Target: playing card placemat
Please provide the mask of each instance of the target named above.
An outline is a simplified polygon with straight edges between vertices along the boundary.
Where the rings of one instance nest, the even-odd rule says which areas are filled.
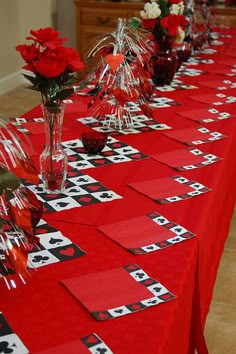
[[[46,194],[43,188],[43,184],[40,182],[38,186],[29,184],[26,185],[31,191],[37,195],[38,199],[44,203],[44,212],[56,212],[74,208],[81,207],[87,205],[94,204],[111,201],[122,198],[121,196],[112,191],[108,189],[93,178],[74,169],[70,169],[72,170],[67,171],[67,176],[65,189],[65,193],[55,194]]]
[[[159,86],[155,86],[155,90],[162,92],[169,92],[177,90],[182,90],[195,89],[199,88],[197,86],[186,84],[182,81],[177,79],[173,79],[170,85]]]
[[[69,279],[65,279],[61,281],[70,293],[85,306],[88,311],[98,320],[106,320],[133,313],[161,303],[169,301],[175,298],[175,296],[156,280],[150,277],[140,267],[135,264],[130,264],[122,267]]]
[[[227,137],[219,132],[211,131],[208,129],[204,127],[195,127],[193,128],[189,128],[177,130],[172,130],[171,132],[161,133],[173,139],[183,143],[187,145],[197,145],[210,142],[221,139],[225,138]]]
[[[165,204],[178,201],[184,200],[210,191],[210,189],[200,183],[193,181],[187,179],[187,178],[177,175],[178,176],[167,177],[151,180],[142,181],[140,182],[131,183],[128,185],[141,193],[156,201],[161,204]]]
[[[47,223],[41,219],[37,226],[35,231],[35,235],[38,240],[37,244],[31,245],[31,249],[29,249],[27,256],[27,268],[37,268],[51,264],[73,259],[78,258],[84,255],[85,253],[80,247],[73,243],[70,239],[65,236],[58,230]],[[14,231],[11,231],[8,236],[14,244]],[[4,260],[4,254],[2,250],[0,253],[0,257]],[[4,265],[8,268],[8,262]],[[0,243],[0,250],[1,250],[1,241]]]
[[[191,99],[196,101],[212,105],[219,106],[224,104],[228,104],[235,103],[236,101],[236,95],[233,96],[225,94],[225,93],[220,92],[218,93],[207,94],[201,95],[189,96]]]
[[[61,354],[65,353],[70,354],[76,353],[81,354],[113,354],[113,353],[105,343],[94,333],[93,333],[74,341],[58,346],[37,352],[36,354]]]
[[[208,123],[220,120],[228,119],[232,117],[236,117],[236,115],[230,113],[225,111],[221,111],[218,109],[211,107],[208,108],[194,109],[193,110],[179,111],[176,113],[186,118],[190,119],[194,121]]]
[[[107,125],[105,119],[99,119],[99,120],[94,117],[79,118],[78,121],[95,130],[99,132],[104,132],[109,133],[110,136],[117,136],[121,135],[134,134],[151,131],[156,130],[160,130],[171,129],[171,127],[165,124],[157,122],[151,118],[146,117],[148,116],[143,115],[141,111],[138,111],[136,115],[137,116],[132,116],[132,127],[127,128],[122,130],[116,130],[110,126]]]
[[[138,150],[114,138],[109,136],[105,147],[101,153],[96,155],[88,154],[83,146],[81,139],[76,139],[68,141],[64,141],[62,144],[64,148],[64,150],[68,157],[68,163],[72,168],[81,170],[82,169],[97,167],[114,163],[129,162],[127,161],[138,160],[148,158]]]
[[[28,349],[26,348],[20,339],[14,332],[10,327],[8,323],[2,313],[0,311],[0,353],[9,354],[7,353],[18,354],[25,354],[29,353]]]
[[[223,160],[215,155],[209,153],[205,153],[198,149],[194,148],[190,148],[188,149],[181,149],[163,153],[150,156],[153,157],[152,158],[173,168],[179,171],[183,171],[198,168],[203,167],[216,162]]]
[[[219,90],[233,89],[236,88],[236,80],[211,80],[209,81],[202,81],[201,84],[203,86],[210,87],[208,88],[213,88]]]
[[[127,249],[135,255],[144,254],[165,248],[188,239],[195,235],[183,227],[171,221],[169,221],[163,216],[155,212],[145,215],[114,223],[100,226],[98,229],[110,238]]]

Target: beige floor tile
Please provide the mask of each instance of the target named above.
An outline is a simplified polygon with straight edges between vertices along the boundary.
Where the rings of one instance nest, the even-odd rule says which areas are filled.
[[[227,304],[236,305],[236,251],[232,250],[225,249],[222,256],[219,268],[218,267],[217,277],[214,288],[213,296],[212,300],[218,302]]]
[[[212,301],[210,312],[207,318],[205,329],[205,335],[209,352],[209,354],[236,354],[236,306],[223,304]]]
[[[0,118],[8,121],[9,117],[18,117],[32,108],[36,105],[40,103],[41,98],[40,97],[40,93],[29,89],[27,89],[23,86],[21,86],[10,92],[3,95],[0,95]]]

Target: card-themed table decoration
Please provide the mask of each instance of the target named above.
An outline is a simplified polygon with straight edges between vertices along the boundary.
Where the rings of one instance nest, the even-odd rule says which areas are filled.
[[[152,97],[149,102],[150,107],[154,109],[161,108],[168,108],[174,106],[178,106],[181,104],[170,98],[158,96],[158,95],[154,93],[152,96]]]
[[[17,334],[14,333],[14,332],[9,325],[2,313],[0,311],[0,353],[7,354],[25,354],[29,353],[28,349],[25,346],[20,339]]]
[[[51,226],[42,219],[37,226],[35,233],[39,240],[39,244],[28,252],[28,267],[31,268],[32,267],[36,268],[58,262],[63,261],[69,260],[83,256],[86,253],[58,230]]]
[[[136,264],[130,264],[122,267],[69,279],[62,280],[62,282],[69,292],[84,305],[89,312],[98,320],[106,320],[133,313],[161,303],[169,301],[175,298],[175,296],[156,280],[152,278]]]
[[[183,227],[173,222],[168,220],[163,216],[154,211],[145,215],[114,223],[101,226],[97,228],[107,236],[127,249],[135,255],[144,254],[165,248],[188,239],[195,235]]]
[[[201,75],[205,72],[204,71],[197,69],[193,68],[189,68],[183,65],[178,71],[175,75],[175,78],[178,78],[182,76],[191,77],[193,77]]]
[[[228,94],[223,93],[219,92],[221,93],[216,93],[200,95],[190,96],[190,98],[196,101],[212,105],[219,105],[235,103],[236,101],[236,96],[226,95]]]
[[[155,86],[155,90],[163,92],[168,91],[182,90],[195,89],[199,88],[197,86],[186,84],[182,81],[177,79],[172,80],[172,81],[170,85],[159,86]]]
[[[140,113],[140,111],[139,111],[133,120],[133,122],[132,127],[126,129],[121,131],[118,131],[111,127],[106,127],[108,126],[103,125],[103,121],[101,118],[99,121],[94,117],[79,118],[78,121],[95,130],[100,132],[104,132],[109,133],[110,136],[117,136],[121,135],[134,134],[156,130],[160,130],[171,129],[171,127],[165,124],[161,123],[158,122]]]
[[[41,219],[37,226],[35,230],[35,236],[38,242],[32,245],[27,254],[27,267],[32,269],[36,268],[50,264],[81,257],[86,253],[76,245],[69,239],[65,236],[58,230],[51,226],[43,220]],[[4,261],[4,254],[0,246],[0,256]],[[14,233],[12,230],[10,239],[14,237]],[[8,266],[6,263],[6,267]],[[0,244],[1,247],[1,241]]]
[[[181,149],[154,155],[151,156],[152,158],[173,168],[179,171],[183,171],[203,167],[208,165],[223,160],[215,155],[209,153],[205,153],[198,149],[194,148],[190,148],[188,149]]]
[[[209,81],[205,81],[201,82],[201,85],[204,86],[211,88],[213,88],[219,90],[223,90],[236,88],[236,80],[211,80]]]
[[[27,134],[38,133],[44,133],[45,130],[44,125],[44,119],[43,117],[33,118],[17,117],[15,118],[11,117],[10,120],[11,124],[15,126],[15,127],[19,132],[29,135]]]
[[[183,143],[187,145],[197,145],[214,141],[225,138],[227,137],[219,132],[211,131],[208,129],[204,127],[195,127],[193,128],[189,128],[177,130],[172,130],[171,132],[161,133],[173,139]]]
[[[184,66],[193,66],[201,64],[214,64],[214,60],[212,59],[207,59],[199,57],[190,57],[187,62],[184,63]]]
[[[90,334],[79,339],[68,343],[62,344],[62,345],[47,349],[41,351],[36,353],[37,354],[59,354],[66,353],[71,354],[75,353],[82,354],[113,354],[113,353],[97,334],[93,333]]]
[[[72,168],[80,170],[93,167],[97,167],[114,163],[118,163],[130,161],[134,160],[138,160],[146,158],[146,156],[136,149],[112,137],[108,137],[107,142],[105,147],[100,154],[94,155],[87,153],[80,139],[76,139],[68,141],[63,142],[62,144],[66,153],[68,157],[68,163]]]
[[[210,189],[202,184],[198,182],[190,180],[182,176],[176,175],[176,176],[160,178],[161,179],[154,179],[145,181],[130,183],[129,186],[133,188],[137,191],[143,194],[161,204],[165,204],[184,200],[210,191]]]
[[[82,173],[75,169],[72,169],[67,172],[67,177],[65,189],[65,193],[53,194],[45,194],[41,181],[38,186],[32,185],[26,186],[31,190],[37,195],[38,199],[44,203],[44,213],[57,211],[57,212],[65,210],[92,204],[96,204],[102,202],[106,202],[111,201],[117,199],[121,199],[122,197],[114,192],[108,189],[93,178],[88,175]]]
[[[219,110],[213,107],[209,107],[211,108],[206,108],[196,109],[184,111],[179,111],[176,113],[186,118],[190,119],[194,121],[208,123],[220,120],[228,119],[236,116],[228,112],[223,111],[219,111]]]

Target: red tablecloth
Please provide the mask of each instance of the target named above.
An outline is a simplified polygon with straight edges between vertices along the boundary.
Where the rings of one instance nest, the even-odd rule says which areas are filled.
[[[198,169],[175,173],[174,169],[151,158],[88,169],[83,171],[123,197],[119,200],[87,206],[61,212],[45,214],[44,219],[81,247],[87,253],[83,257],[39,268],[27,285],[19,287],[13,291],[8,291],[0,281],[0,309],[13,329],[17,333],[31,353],[72,341],[94,332],[103,339],[115,354],[152,354],[184,354],[196,347],[199,353],[205,353],[201,332],[208,312],[217,270],[235,201],[236,189],[235,179],[236,175],[235,153],[236,145],[236,119],[232,118],[207,124],[201,124],[181,116],[176,112],[209,107],[209,105],[192,100],[189,96],[216,93],[216,89],[205,87],[201,82],[227,77],[214,74],[210,71],[194,77],[179,77],[185,83],[196,85],[197,89],[160,92],[160,96],[171,98],[180,104],[167,108],[155,109],[155,119],[176,129],[204,126],[228,136],[224,139],[199,145],[201,151],[214,154],[224,160]],[[119,267],[130,263],[136,263],[153,278],[158,280],[177,296],[175,300],[131,314],[107,321],[96,321],[86,309],[69,294],[61,284],[60,280]],[[196,234],[192,239],[158,251],[143,255],[135,256],[97,230],[96,226],[146,214],[153,211],[157,212]],[[211,188],[210,192],[179,202],[161,205],[129,187],[129,183],[172,176],[178,174]],[[118,139],[136,148],[147,156],[183,148],[183,144],[164,135],[159,130],[144,133],[119,136]],[[73,110],[73,106],[68,106],[64,120],[63,141],[78,138],[85,127],[75,119],[86,116],[84,109],[84,98],[78,98],[81,102],[81,111]],[[44,138],[42,133],[30,136],[38,155],[41,152]],[[39,105],[23,116],[30,118],[42,116]],[[235,104],[226,104],[215,108],[236,113]],[[224,58],[223,54],[205,54],[202,58]],[[223,92],[232,96],[236,90],[230,89]],[[214,64],[205,64],[204,69],[209,65],[214,69]]]

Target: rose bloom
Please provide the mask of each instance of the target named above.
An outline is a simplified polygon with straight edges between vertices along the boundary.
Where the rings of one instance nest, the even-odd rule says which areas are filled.
[[[24,45],[19,45],[15,47],[17,51],[21,54],[22,58],[27,62],[30,62],[34,60],[38,57],[39,51],[37,47],[33,44],[29,45],[23,44]]]
[[[39,43],[44,47],[47,47],[51,49],[54,49],[62,44],[62,42],[66,41],[68,39],[66,38],[58,38],[59,36],[59,32],[54,31],[51,27],[46,27],[48,28],[41,28],[38,30],[31,30],[30,33],[33,36],[29,36],[25,38],[28,40],[32,40]]]
[[[157,20],[155,19],[143,19],[142,22],[142,28],[144,29],[153,31],[154,28],[157,22]]]
[[[168,0],[168,4],[172,4],[170,5],[175,4],[180,4],[178,3],[182,2],[182,0]]]
[[[34,65],[37,71],[40,75],[45,77],[48,78],[54,78],[58,76],[64,72],[66,68],[66,64],[65,61],[52,59],[44,57],[42,57],[38,60],[33,62]]]

